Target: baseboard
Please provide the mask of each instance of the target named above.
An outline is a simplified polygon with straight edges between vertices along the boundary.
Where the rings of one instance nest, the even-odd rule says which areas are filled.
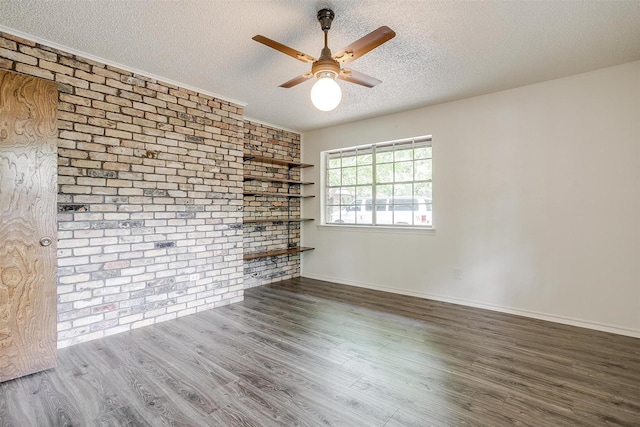
[[[370,289],[427,299],[449,303],[484,309],[542,320],[589,329],[637,338],[640,338],[640,331],[594,322],[537,312],[490,304],[482,303],[470,300],[448,297],[440,295],[395,288],[391,288],[374,284],[360,282],[348,281],[333,277],[304,273],[302,273],[302,277]]]

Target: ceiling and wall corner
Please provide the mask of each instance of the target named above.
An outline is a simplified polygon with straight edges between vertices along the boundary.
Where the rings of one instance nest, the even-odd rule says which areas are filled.
[[[208,0],[163,1],[157,0],[137,1],[103,0],[99,2],[74,0],[5,0],[0,3],[0,30],[19,35],[124,68],[245,105],[245,114],[254,120],[301,132],[522,86],[629,62],[640,59],[640,1],[590,1],[572,2],[502,1],[480,2],[392,1],[326,2],[291,0],[232,1]],[[350,64],[354,69],[382,80],[382,84],[370,89],[342,82],[343,103],[333,112],[319,113],[309,99],[311,81],[286,90],[277,86],[309,70],[308,66],[251,40],[252,35],[260,34],[317,57],[323,44],[323,35],[316,18],[317,9],[331,7],[336,15],[329,37],[329,46],[336,51],[382,25],[387,25],[398,34],[395,38]]]
[[[625,261],[639,255],[640,246],[628,229],[638,231],[638,145],[633,140],[609,137],[625,132],[637,136],[637,123],[615,126],[628,109],[621,108],[606,91],[587,97],[592,107],[609,98],[608,120],[584,119],[580,112],[594,113],[586,105],[558,94],[568,89],[554,80],[566,76],[576,94],[587,93],[596,74],[578,74],[596,70],[607,75],[616,75],[610,67],[620,64],[637,72],[640,53],[640,1],[529,2],[477,2],[375,1],[318,3],[314,1],[138,1],[3,0],[0,4],[0,30],[245,106],[245,116],[256,122],[303,133],[303,157],[316,156],[319,149],[336,135],[357,140],[368,135],[398,133],[429,125],[428,134],[438,131],[453,143],[445,154],[460,176],[454,176],[466,192],[483,182],[459,164],[473,164],[473,152],[461,145],[465,137],[472,141],[479,126],[489,133],[495,130],[481,115],[531,111],[542,119],[523,114],[522,123],[533,132],[505,132],[513,141],[528,140],[516,150],[528,168],[516,177],[516,184],[529,185],[527,178],[537,176],[529,157],[534,146],[539,159],[548,160],[544,151],[564,150],[554,158],[554,177],[571,184],[574,175],[585,176],[585,164],[596,164],[599,158],[607,159],[608,170],[598,188],[618,187],[632,194],[634,204],[620,205],[609,191],[588,210],[579,203],[564,204],[564,193],[551,185],[547,197],[556,209],[564,209],[564,222],[554,224],[571,259],[561,267],[544,251],[553,245],[551,230],[543,229],[544,204],[518,212],[526,233],[539,226],[545,233],[530,235],[541,268],[529,270],[539,277],[538,283],[513,269],[487,264],[487,271],[475,271],[467,265],[483,266],[484,244],[496,243],[494,234],[475,246],[461,244],[468,232],[477,238],[484,230],[477,231],[470,217],[462,218],[464,230],[439,226],[436,244],[429,245],[435,267],[429,277],[418,271],[421,281],[411,292],[492,307],[518,308],[523,314],[550,313],[558,319],[576,319],[640,336],[635,308],[637,265]],[[318,8],[331,6],[336,13],[329,44],[335,51],[383,24],[392,27],[399,36],[355,62],[352,67],[384,81],[373,90],[345,84],[343,105],[331,113],[318,113],[309,100],[310,83],[288,90],[276,86],[308,70],[305,65],[250,40],[253,35],[262,34],[316,56],[322,44],[322,35],[315,17]],[[613,222],[608,229],[591,229],[613,204],[625,220]],[[584,164],[577,164],[572,152],[583,139],[592,141]],[[449,200],[449,208],[468,215],[469,194],[452,191],[464,200]],[[519,245],[524,240],[498,229],[501,248]],[[538,140],[534,132],[551,132],[550,122],[569,138]],[[498,152],[503,141],[483,138],[484,146],[504,157],[514,151]],[[464,260],[464,280],[451,281],[451,267]],[[612,78],[603,79],[604,87],[615,86],[622,98],[627,87]],[[310,257],[303,267],[311,274],[315,271],[317,259]],[[524,253],[509,252],[519,266],[527,260]],[[401,110],[404,124],[398,131],[393,115]],[[566,116],[585,123],[585,127],[566,125]],[[594,255],[602,254],[609,264],[601,269]],[[613,285],[603,286],[606,272],[612,272]],[[495,293],[487,298],[482,283],[489,283]],[[417,245],[411,256],[424,253],[424,248]],[[436,288],[420,287],[433,278]],[[504,161],[494,172],[507,168],[513,165]],[[531,207],[531,201],[521,200],[520,208]],[[632,145],[618,152],[613,149],[621,144]],[[471,251],[464,256],[451,251],[463,249]],[[581,214],[579,222],[572,221],[571,213]],[[492,174],[496,186],[505,181]],[[328,279],[350,281],[336,274]],[[516,194],[512,187],[500,197]],[[422,266],[425,259],[408,258]],[[617,158],[625,163],[625,169],[614,163]],[[332,245],[348,236],[334,237]],[[586,244],[574,244],[573,236]],[[476,116],[467,123],[468,112]],[[610,158],[609,147],[618,157]],[[311,241],[317,236],[304,232]],[[562,281],[570,285],[553,287]],[[573,196],[586,194],[580,189]]]
[[[435,233],[376,232],[365,228],[304,224],[302,245],[317,248],[304,257],[302,276],[506,312],[632,336],[640,338],[640,125],[640,60],[621,65],[467,99],[306,132],[302,162],[320,158],[323,151],[427,134],[433,134],[433,213]],[[303,205],[303,216],[319,216],[322,198],[316,197]],[[303,179],[318,182],[322,168],[305,169]]]

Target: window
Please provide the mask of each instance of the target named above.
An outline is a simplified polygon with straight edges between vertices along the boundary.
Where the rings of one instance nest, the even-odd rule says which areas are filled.
[[[409,226],[432,227],[432,156],[431,137],[420,137],[404,140],[387,142],[324,152],[325,178],[324,186],[325,204],[324,223],[329,224],[384,226]]]

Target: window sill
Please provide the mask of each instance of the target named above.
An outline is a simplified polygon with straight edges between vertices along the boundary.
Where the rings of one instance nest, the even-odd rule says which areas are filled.
[[[413,235],[417,234],[434,235],[436,234],[436,228],[417,227],[405,226],[407,227],[395,226],[377,226],[355,225],[340,225],[320,224],[316,226],[319,231],[336,231],[359,232],[377,233],[400,234],[409,234]]]

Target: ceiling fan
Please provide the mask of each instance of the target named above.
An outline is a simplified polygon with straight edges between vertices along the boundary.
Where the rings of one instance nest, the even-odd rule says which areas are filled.
[[[285,88],[291,88],[315,76],[318,79],[311,91],[311,98],[314,105],[322,111],[329,111],[337,107],[341,99],[341,91],[339,85],[335,82],[335,78],[371,88],[382,82],[375,78],[342,66],[350,63],[394,37],[396,33],[388,27],[383,26],[366,35],[342,49],[336,54],[332,55],[331,51],[328,46],[328,33],[335,15],[333,11],[325,8],[318,11],[317,16],[324,34],[324,46],[318,59],[263,36],[257,35],[251,39],[277,50],[305,63],[312,63],[311,71],[296,77],[279,86]]]

